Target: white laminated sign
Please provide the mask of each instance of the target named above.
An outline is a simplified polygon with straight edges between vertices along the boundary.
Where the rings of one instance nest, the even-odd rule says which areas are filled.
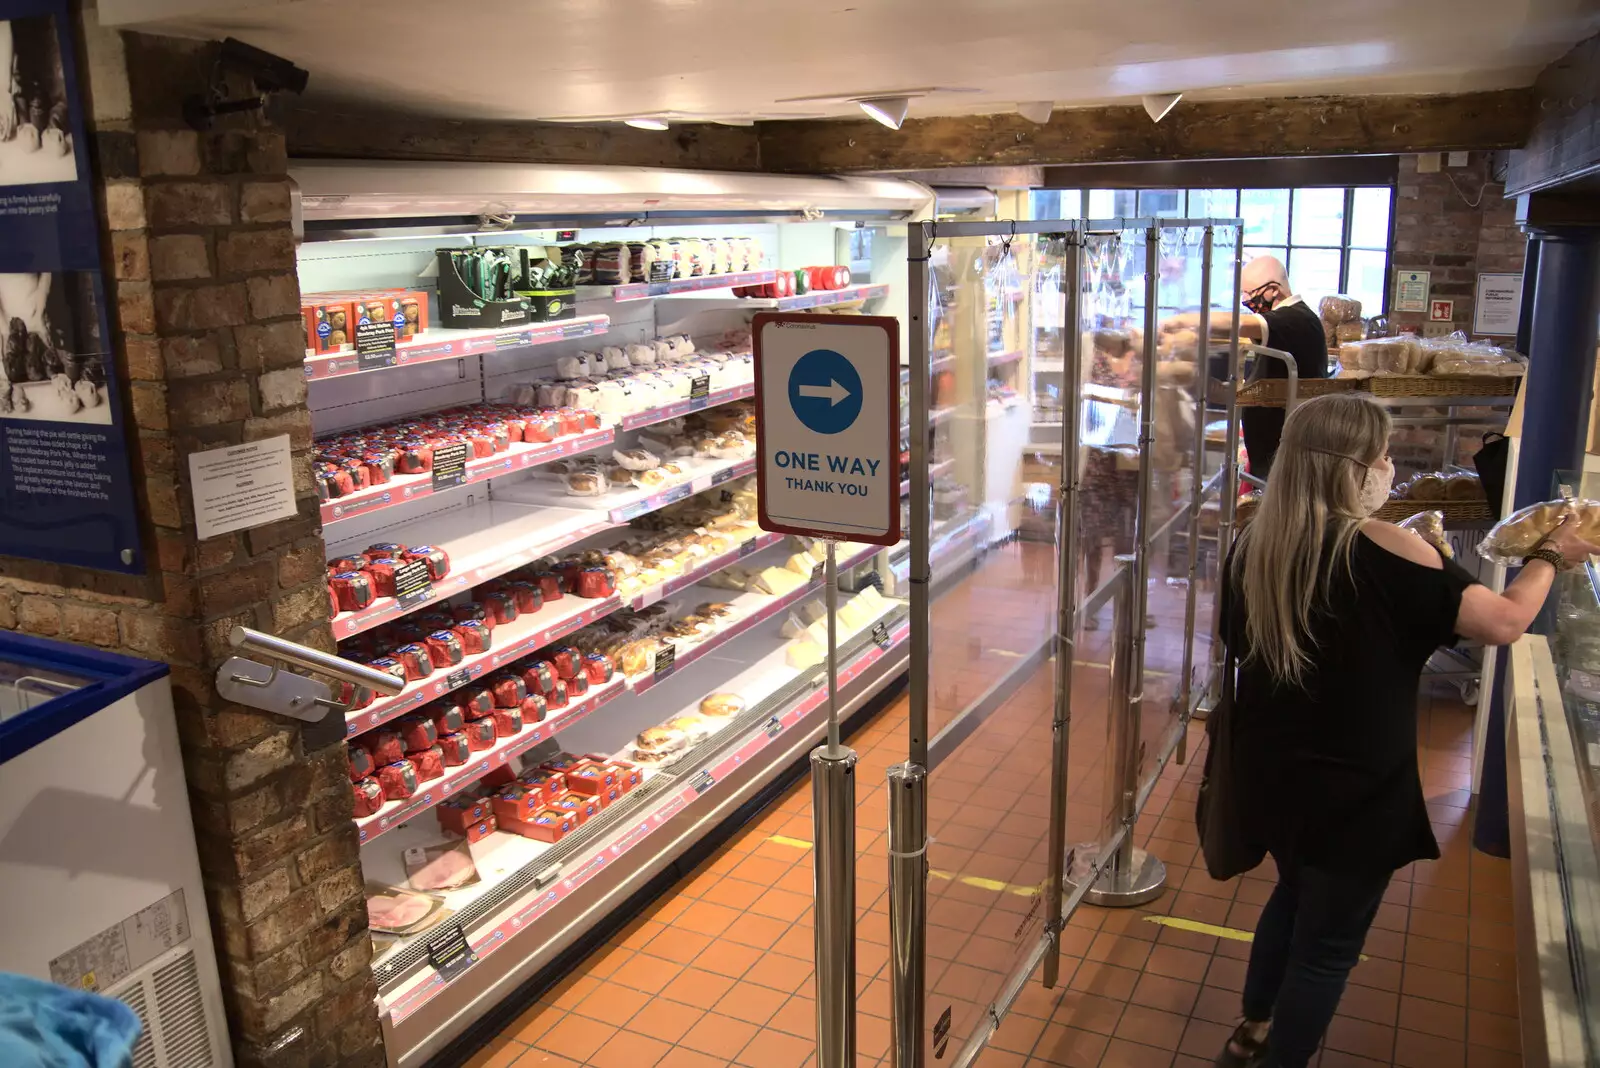
[[[765,530],[883,545],[895,544],[900,539],[899,363],[898,320],[890,317],[840,317],[762,312],[753,322],[758,432],[757,478],[760,526]]]

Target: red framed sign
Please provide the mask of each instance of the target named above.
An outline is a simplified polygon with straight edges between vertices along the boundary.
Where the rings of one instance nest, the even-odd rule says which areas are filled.
[[[900,541],[899,322],[893,317],[760,313],[752,320],[758,434],[757,473],[759,524],[764,530],[890,546]]]

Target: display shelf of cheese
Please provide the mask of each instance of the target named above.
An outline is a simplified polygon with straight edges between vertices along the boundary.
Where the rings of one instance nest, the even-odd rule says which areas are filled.
[[[612,523],[620,524],[716,486],[755,473],[754,459],[682,461],[687,470],[681,479],[655,488],[633,488],[590,496],[572,496],[557,478],[528,481],[497,490],[497,498],[531,505],[577,509],[607,515]]]
[[[719,294],[686,294],[683,299],[702,301],[727,301],[738,306],[765,310],[794,311],[841,304],[858,303],[886,297],[889,291],[888,283],[854,285],[835,290],[813,290],[807,293],[775,298],[726,296]]]
[[[671,419],[682,417],[697,411],[752,397],[754,393],[754,383],[750,382],[709,394],[704,397],[687,399],[668,405],[625,416],[620,420],[619,427],[624,430],[638,429]]]
[[[437,471],[414,475],[397,475],[387,482],[343,496],[320,502],[320,516],[324,526],[359,515],[367,515],[385,508],[541,465],[564,457],[576,455],[614,442],[615,434],[612,428],[602,428],[538,444],[515,443],[506,451],[466,462],[463,481],[447,485],[435,485]]]
[[[558,843],[543,843],[498,830],[468,847],[481,881],[439,894],[465,931],[480,960],[507,944],[515,933],[529,926],[603,870],[629,856],[660,827],[708,794],[714,797],[727,777],[819,710],[826,701],[823,668],[796,670],[786,665],[786,641],[771,627],[745,635],[719,662],[728,670],[719,679],[675,677],[649,699],[663,721],[694,712],[708,691],[735,692],[747,699],[747,711],[710,735],[670,767],[646,771],[645,783]],[[381,949],[372,967],[392,1023],[399,1023],[442,992],[448,984],[427,962],[426,930]],[[890,602],[885,611],[862,629],[847,647],[842,638],[839,686],[843,691],[902,650],[910,634],[900,602]],[[404,887],[403,850],[439,842],[444,834],[426,820],[402,826],[383,840],[385,848],[364,850],[363,865],[369,880]],[[884,624],[881,641],[870,633],[879,622]],[[626,760],[630,751],[624,748],[615,756]]]
[[[416,793],[410,798],[387,802],[373,815],[355,820],[360,842],[366,844],[454,796],[492,771],[547,739],[552,738],[627,691],[626,682],[619,676],[606,683],[592,688],[582,699],[552,713],[544,721],[526,726],[517,734],[499,739],[493,747],[473,754],[466,764],[448,770],[443,777],[420,784]]]
[[[306,379],[313,381],[412,366],[437,361],[547,344],[572,339],[603,335],[609,331],[610,317],[603,313],[498,330],[458,330],[434,329],[396,343],[392,363],[363,366],[363,358],[352,349],[333,353],[317,354],[308,349],[304,363]]]
[[[649,283],[640,282],[609,286],[581,286],[576,290],[579,302],[606,300],[621,302],[642,300],[657,297],[771,283],[777,279],[776,270],[764,270],[701,276]]]
[[[450,670],[437,669],[425,678],[408,683],[397,696],[379,698],[367,707],[346,711],[347,736],[354,736],[375,728],[515,661],[621,608],[621,598],[613,595],[603,599],[586,599],[569,596],[546,602],[540,610],[494,628],[494,645],[489,651],[467,656]]]
[[[502,500],[475,499],[463,507],[437,512],[382,530],[383,540],[405,545],[427,545],[444,549],[451,562],[451,572],[442,580],[432,584],[425,596],[411,598],[403,605],[394,597],[382,597],[363,610],[339,613],[331,622],[335,639],[345,639],[499,577],[544,556],[550,555],[615,526],[608,518],[587,510],[522,505]],[[329,542],[328,559],[360,554],[374,538],[369,533],[343,542]]]

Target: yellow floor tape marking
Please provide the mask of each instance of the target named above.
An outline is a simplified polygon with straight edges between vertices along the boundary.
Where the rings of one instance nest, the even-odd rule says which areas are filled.
[[[813,847],[811,841],[802,840],[782,835],[771,835],[768,840],[781,845],[802,849],[809,849]]]
[[[1144,921],[1172,928],[1204,934],[1224,939],[1246,942],[1253,942],[1253,933],[1237,929],[1171,916],[1145,916]],[[1364,962],[1370,958],[1362,953],[1358,958]]]

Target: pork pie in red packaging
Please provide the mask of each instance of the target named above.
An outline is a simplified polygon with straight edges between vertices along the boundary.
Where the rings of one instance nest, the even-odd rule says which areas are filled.
[[[569,700],[569,690],[566,682],[558,679],[549,693],[545,695],[547,706],[552,709],[565,707]]]
[[[428,748],[437,743],[438,732],[431,718],[421,715],[410,715],[402,718],[396,724],[405,752],[414,753]]]
[[[416,769],[417,776],[420,781],[426,781],[441,777],[444,773],[443,753],[437,745],[419,752],[408,755],[407,759]]]
[[[493,695],[495,708],[518,708],[527,694],[527,689],[520,676],[507,672],[501,672],[488,679],[488,687]]]
[[[480,599],[487,613],[487,618],[497,625],[513,622],[519,617],[519,611],[515,596],[509,590],[497,589],[480,593]]]
[[[502,823],[500,829],[534,840],[546,842],[555,842],[560,840],[576,828],[578,822],[573,815],[553,808],[546,808],[535,814],[531,821],[514,820]]]
[[[423,640],[432,663],[436,668],[447,668],[459,665],[464,657],[464,644],[452,629],[434,631]]]
[[[523,700],[520,706],[520,710],[524,723],[534,723],[543,722],[548,712],[548,705],[543,695],[536,693],[529,693]]]
[[[544,594],[539,592],[539,587],[530,582],[507,582],[506,589],[517,601],[517,611],[525,615],[531,615],[544,607]]]
[[[400,561],[386,556],[369,560],[366,571],[370,577],[377,597],[396,597],[395,573],[402,565]]]
[[[333,582],[328,583],[328,618],[330,619],[339,614],[339,595],[333,591]]]
[[[340,611],[358,611],[372,605],[374,598],[373,584],[367,573],[359,571],[346,571],[333,575],[331,582]]]
[[[413,681],[431,676],[434,667],[428,649],[424,644],[413,642],[401,646],[393,651],[393,656],[404,668],[407,681]]]
[[[592,599],[605,598],[615,592],[615,576],[608,568],[592,567],[583,570],[577,574],[575,591],[578,597]]]
[[[544,602],[561,599],[564,594],[563,586],[559,575],[552,571],[541,571],[534,574],[534,580]]]
[[[404,665],[393,657],[384,656],[369,661],[367,666],[379,671],[385,672],[393,676],[403,684],[410,681]]]
[[[462,711],[464,718],[468,720],[480,719],[492,714],[495,704],[491,691],[483,687],[476,687],[457,694],[457,705]]]
[[[346,572],[359,571],[366,569],[368,561],[366,556],[343,556],[327,561],[327,569],[330,575]]]
[[[530,788],[542,791],[547,798],[553,798],[566,791],[565,776],[560,772],[537,767],[524,773],[517,779]]]
[[[433,450],[431,445],[424,441],[413,439],[403,443],[399,451],[396,463],[396,472],[402,474],[418,474],[432,471]]]
[[[460,731],[464,727],[465,717],[461,707],[441,702],[429,706],[420,713],[430,719],[437,733],[441,737],[449,733]]]
[[[582,433],[586,428],[586,420],[584,416],[579,410],[568,407],[561,407],[556,413],[560,426],[560,434],[564,436]]]
[[[466,763],[470,756],[470,746],[463,732],[440,734],[438,746],[443,755],[443,761],[446,766],[458,766]]]
[[[586,695],[589,689],[589,684],[586,676],[581,672],[574,677],[563,681],[570,699],[579,699]]]
[[[388,483],[394,474],[395,462],[394,458],[388,454],[380,452],[366,454],[361,460],[367,471],[370,485],[379,485]]]
[[[492,456],[495,451],[495,436],[485,433],[473,433],[468,436],[468,442],[472,458],[486,458]]]
[[[497,708],[494,714],[493,719],[496,734],[501,737],[510,737],[520,732],[523,727],[523,719],[520,707],[516,708]]]
[[[546,413],[538,413],[523,419],[523,441],[527,443],[547,443],[553,441],[559,431],[559,420]]]
[[[381,558],[387,558],[400,559],[405,551],[405,546],[395,543],[379,543],[368,547],[362,555],[369,561]]]
[[[583,563],[578,560],[564,560],[555,563],[549,569],[560,578],[563,588],[570,592],[575,591],[577,587],[577,579],[584,569]]]
[[[591,760],[582,760],[565,773],[568,791],[589,796],[597,796],[618,785],[616,772],[602,763]]]
[[[449,574],[450,564],[448,556],[444,550],[433,546],[418,546],[406,550],[401,557],[406,562],[421,560],[426,564],[430,580],[434,582],[442,581]]]
[[[451,610],[454,623],[459,623],[472,621],[483,623],[491,628],[496,624],[483,604],[477,600],[456,605]]]
[[[409,760],[401,760],[381,766],[378,770],[376,777],[383,790],[383,795],[386,800],[403,800],[412,796],[418,785],[417,769]]]
[[[558,678],[563,679],[570,679],[580,672],[581,667],[582,653],[570,646],[554,648],[549,654],[550,661]]]
[[[370,776],[377,766],[370,751],[361,745],[352,744],[347,746],[347,754],[350,778],[354,782]]]
[[[591,684],[600,685],[608,682],[612,679],[614,672],[614,667],[609,657],[601,653],[590,653],[583,658],[584,675]]]
[[[514,782],[500,788],[491,799],[492,807],[498,822],[503,823],[508,820],[531,820],[536,813],[547,805],[548,797],[543,791],[529,787],[519,782]]]
[[[605,765],[616,773],[618,784],[624,793],[629,792],[643,782],[643,774],[641,769],[635,765],[621,761],[607,760]]]
[[[581,758],[567,752],[561,752],[541,763],[541,770],[552,772],[564,775],[568,771],[582,762]]]
[[[360,686],[347,682],[341,682],[339,690],[339,700],[346,705],[349,710],[358,710],[368,706],[374,701],[374,692],[370,687]]]
[[[483,622],[476,620],[467,620],[456,624],[451,629],[460,643],[464,654],[469,656],[488,652],[492,646],[492,630]]]
[[[543,660],[525,662],[520,672],[528,691],[546,695],[553,687],[558,676],[552,663]]]
[[[492,815],[492,809],[489,799],[456,797],[443,800],[436,808],[440,825],[445,830],[461,834],[465,828]]]
[[[466,736],[470,750],[476,752],[491,748],[495,743],[497,736],[494,719],[492,717],[474,720],[467,723],[463,732]]]
[[[377,778],[368,777],[352,784],[354,800],[354,814],[356,818],[363,818],[375,814],[384,804],[384,790]]]
[[[558,811],[570,813],[580,826],[589,819],[598,814],[600,807],[599,802],[594,798],[568,792],[553,800],[550,807]]]
[[[370,752],[375,763],[380,766],[391,764],[401,760],[404,754],[404,746],[401,736],[393,728],[385,727],[370,732],[362,737],[358,743]]]

